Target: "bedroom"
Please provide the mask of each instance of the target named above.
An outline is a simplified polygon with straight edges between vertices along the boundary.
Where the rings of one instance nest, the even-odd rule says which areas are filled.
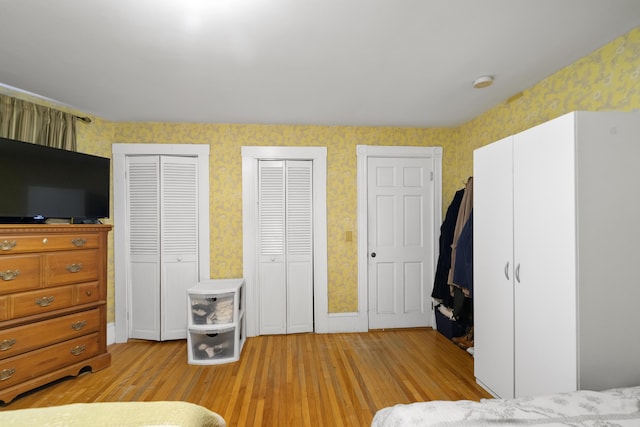
[[[78,143],[80,151],[109,157],[113,142],[139,143],[144,142],[209,144],[214,154],[211,158],[211,278],[238,277],[242,275],[241,196],[241,172],[239,152],[242,145],[287,145],[310,146],[324,145],[324,141],[339,141],[330,146],[328,161],[329,187],[341,189],[330,194],[328,199],[329,313],[351,313],[357,311],[357,260],[355,244],[344,242],[344,231],[357,230],[355,186],[343,186],[340,182],[355,182],[355,148],[356,144],[443,146],[444,150],[442,202],[445,206],[472,170],[472,150],[504,136],[522,130],[571,110],[615,109],[628,111],[640,108],[637,84],[639,62],[640,30],[634,29],[543,80],[523,90],[521,97],[490,109],[469,122],[453,128],[431,128],[226,124],[212,124],[117,122],[94,117],[91,125],[78,124]],[[114,278],[109,276],[109,323],[114,321]],[[7,88],[4,93],[15,94]]]

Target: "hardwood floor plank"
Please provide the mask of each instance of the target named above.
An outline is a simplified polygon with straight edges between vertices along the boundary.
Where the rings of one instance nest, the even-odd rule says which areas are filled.
[[[101,371],[54,383],[23,395],[0,407],[2,411],[6,410],[89,402],[182,400],[202,405],[222,415],[230,426],[368,426],[377,410],[399,403],[434,400],[480,399],[491,396],[476,384],[473,374],[473,358],[436,331],[427,328],[344,334],[311,334],[253,337],[246,341],[240,361],[221,365],[188,365],[186,341],[149,342],[138,340],[109,346],[113,365]]]

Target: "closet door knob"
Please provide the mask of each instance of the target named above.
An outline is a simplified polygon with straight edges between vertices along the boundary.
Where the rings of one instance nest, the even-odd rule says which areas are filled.
[[[372,252],[371,255],[372,258],[375,258],[376,257],[376,253],[374,252]]]

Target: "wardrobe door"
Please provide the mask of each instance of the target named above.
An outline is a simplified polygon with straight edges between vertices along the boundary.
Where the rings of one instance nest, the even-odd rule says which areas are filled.
[[[514,342],[513,269],[513,185],[512,136],[474,151],[474,290],[473,294],[474,310],[474,366],[476,379],[494,394],[502,398],[509,398],[514,396],[514,367],[513,350]]]
[[[574,136],[574,114],[569,114],[518,134],[514,136],[514,233],[515,287],[515,397],[571,391],[577,388],[576,343],[576,238]]]

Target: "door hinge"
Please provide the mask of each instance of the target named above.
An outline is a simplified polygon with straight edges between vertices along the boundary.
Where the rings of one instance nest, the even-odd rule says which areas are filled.
[[[431,181],[434,181],[434,173],[432,170],[430,173],[430,177]]]

